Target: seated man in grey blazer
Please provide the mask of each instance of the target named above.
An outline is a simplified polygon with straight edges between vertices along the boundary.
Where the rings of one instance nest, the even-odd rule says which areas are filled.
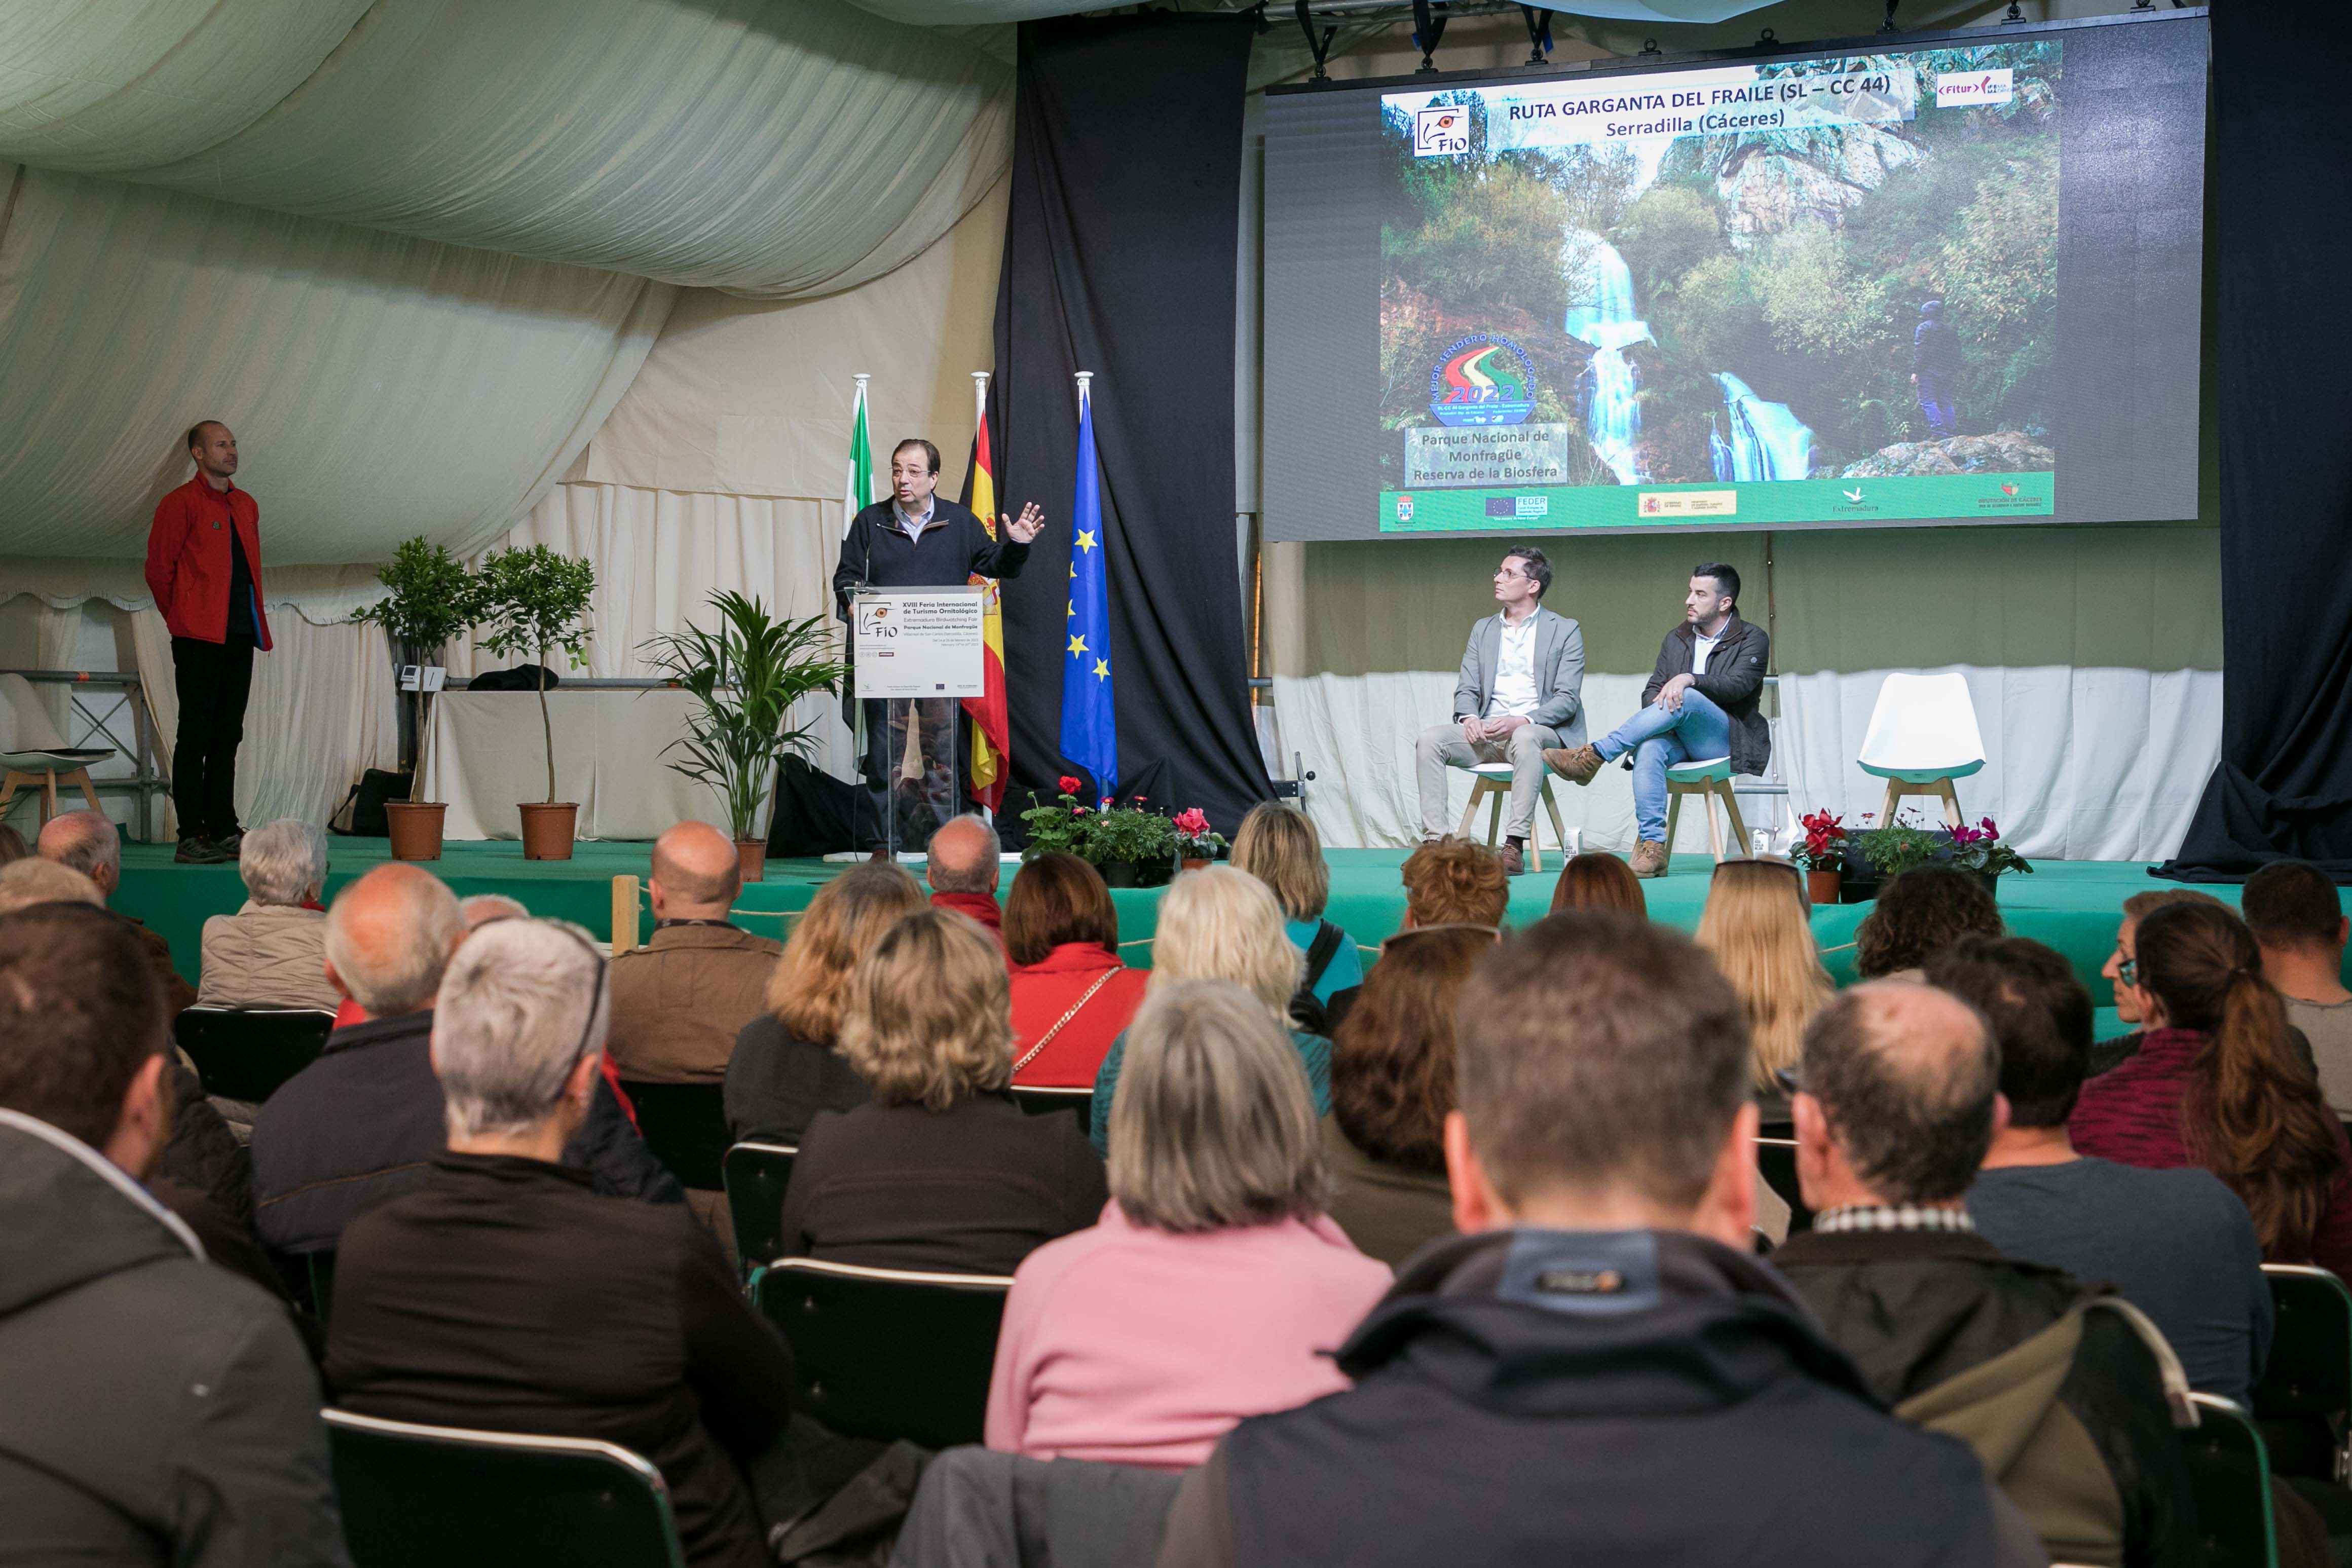
[[[1502,857],[1510,874],[1518,876],[1545,771],[1543,751],[1581,744],[1585,732],[1580,690],[1585,655],[1579,623],[1541,607],[1553,574],[1544,552],[1530,546],[1509,550],[1492,581],[1500,613],[1476,622],[1468,639],[1454,698],[1454,721],[1423,730],[1416,744],[1423,836],[1431,839],[1449,832],[1446,769],[1507,762],[1514,768],[1508,833]]]

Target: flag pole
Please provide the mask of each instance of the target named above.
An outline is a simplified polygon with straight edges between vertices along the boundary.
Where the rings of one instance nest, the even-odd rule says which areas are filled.
[[[986,392],[991,372],[982,371],[970,373],[975,384],[975,429],[985,420]]]

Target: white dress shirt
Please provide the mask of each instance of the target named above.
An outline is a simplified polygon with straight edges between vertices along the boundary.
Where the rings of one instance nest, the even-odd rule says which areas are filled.
[[[927,501],[920,514],[910,514],[893,499],[892,509],[901,529],[912,542],[919,542],[921,532],[935,521],[936,498]]]
[[[1694,677],[1706,674],[1708,658],[1722,639],[1722,631],[1712,637],[1695,630],[1695,639],[1692,669]]]
[[[1530,614],[1515,626],[1506,618],[1500,626],[1500,641],[1494,688],[1485,718],[1533,715],[1540,701],[1535,673],[1536,615]]]

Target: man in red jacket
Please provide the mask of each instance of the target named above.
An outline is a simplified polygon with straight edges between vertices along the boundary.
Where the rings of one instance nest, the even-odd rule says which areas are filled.
[[[146,556],[145,579],[171,633],[179,716],[172,763],[173,797],[179,819],[178,862],[209,863],[235,858],[242,837],[235,814],[235,764],[250,685],[254,651],[272,647],[262,604],[257,503],[232,482],[239,462],[236,438],[224,423],[205,419],[187,431],[186,445],[198,468],[193,479],[164,496],[155,510]]]

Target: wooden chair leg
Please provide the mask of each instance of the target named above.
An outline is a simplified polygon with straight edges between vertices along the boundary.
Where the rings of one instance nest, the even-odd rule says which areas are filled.
[[[1937,780],[1937,788],[1941,799],[1947,827],[1957,828],[1962,826],[1962,819],[1958,806],[1953,780],[1948,776]]]
[[[1703,793],[1708,832],[1709,847],[1713,860],[1718,865],[1725,859],[1721,827],[1717,810],[1717,797],[1710,788]]]
[[[1485,793],[1484,787],[1486,781],[1483,775],[1472,774],[1473,787],[1470,797],[1456,831],[1456,837],[1467,838],[1470,834],[1478,808]]]
[[[1679,813],[1683,799],[1683,794],[1669,784],[1669,803],[1665,830],[1664,844],[1670,858],[1676,840]]]
[[[101,811],[88,769],[76,769],[68,778],[68,782],[78,786],[89,808],[93,811]]]
[[[1538,874],[1542,871],[1539,844],[1540,840],[1539,825],[1538,819],[1531,815],[1527,837],[1525,867],[1530,873]]]
[[[1542,802],[1549,815],[1564,861],[1578,852],[1570,848],[1570,837],[1561,820],[1547,772],[1542,786]]]
[[[1750,854],[1748,835],[1738,807],[1736,796],[1728,781],[1718,785],[1722,800],[1727,811],[1736,854],[1744,857]]]
[[[22,784],[30,784],[37,782],[34,776],[10,769],[0,772],[0,819],[4,819],[9,804]]]
[[[58,784],[57,773],[53,771],[47,771],[41,775],[42,784],[42,822],[44,826],[58,815]]]
[[[1496,787],[1496,781],[1482,777],[1481,781],[1491,799],[1486,846],[1492,849],[1499,844],[1505,804],[1508,792]]]
[[[1889,827],[1895,825],[1903,792],[1901,782],[1890,777],[1887,781],[1885,803],[1878,824],[1879,827]]]

